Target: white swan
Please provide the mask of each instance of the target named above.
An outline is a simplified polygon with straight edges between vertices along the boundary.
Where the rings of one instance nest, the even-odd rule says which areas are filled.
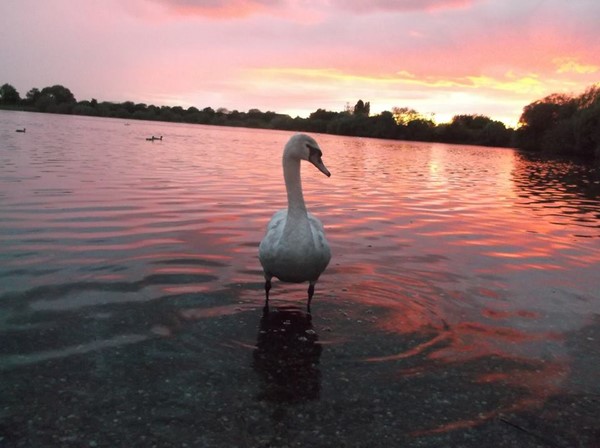
[[[295,134],[285,145],[282,162],[288,202],[288,208],[275,213],[268,225],[266,234],[259,246],[259,258],[263,268],[265,280],[266,310],[268,310],[269,293],[272,277],[277,277],[280,281],[296,283],[309,282],[307,309],[310,313],[310,306],[316,282],[329,263],[331,256],[331,252],[324,233],[324,229],[321,221],[307,211],[303,196],[301,181],[301,160],[306,160],[310,162],[323,173],[329,177],[331,174],[322,162],[322,153],[316,141],[310,136],[303,134]]]

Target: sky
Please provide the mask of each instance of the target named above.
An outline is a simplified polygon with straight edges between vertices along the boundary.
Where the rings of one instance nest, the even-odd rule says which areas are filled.
[[[0,84],[9,83],[24,97],[30,89],[60,84],[70,89],[78,100],[122,101],[159,105],[236,110],[258,109],[305,117],[319,108],[339,112],[361,100],[370,102],[372,115],[397,107],[412,108],[441,124],[458,114],[482,114],[515,127],[524,106],[553,93],[579,94],[600,80],[600,1],[592,0],[168,0],[4,0],[0,22]]]

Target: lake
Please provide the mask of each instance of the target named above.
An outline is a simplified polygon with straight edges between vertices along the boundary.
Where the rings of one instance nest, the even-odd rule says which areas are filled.
[[[315,135],[332,176],[328,178],[308,164],[303,164],[303,186],[308,209],[323,221],[334,256],[317,285],[310,315],[306,314],[306,286],[273,282],[270,313],[263,315],[264,285],[257,249],[271,215],[286,204],[280,157],[289,132],[0,111],[0,447],[69,446],[370,446],[595,446],[600,440],[596,418],[600,409],[600,168],[575,161],[549,160],[507,149]]]

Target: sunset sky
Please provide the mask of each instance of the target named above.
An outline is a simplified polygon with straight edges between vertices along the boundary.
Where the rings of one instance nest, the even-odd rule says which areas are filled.
[[[398,107],[411,107],[424,114],[434,114],[437,122],[449,121],[454,114],[481,113],[515,126],[524,105],[555,92],[578,94],[600,79],[600,1],[596,0],[250,0],[5,0],[0,17],[0,84],[11,83],[24,98],[29,89],[61,84],[70,89],[78,100],[131,101],[159,105],[208,107],[245,111],[251,108],[305,116],[319,108],[338,111],[360,99],[371,102],[371,114]]]

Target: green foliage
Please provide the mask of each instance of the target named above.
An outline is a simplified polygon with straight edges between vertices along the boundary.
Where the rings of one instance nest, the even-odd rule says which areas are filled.
[[[398,125],[406,126],[409,122],[421,119],[426,119],[422,115],[415,110],[411,108],[405,107],[392,107],[392,113],[395,120]]]
[[[40,93],[50,98],[55,104],[59,105],[64,103],[71,104],[76,103],[75,97],[69,89],[61,85],[53,85],[55,86],[46,87],[42,89]]]
[[[410,121],[406,126],[404,138],[408,140],[419,141],[436,141],[435,134],[435,124],[430,120],[420,118],[415,120]]]
[[[33,106],[39,98],[41,94],[41,93],[38,88],[33,88],[27,92],[25,100],[23,100],[25,104],[29,106]]]
[[[5,83],[0,88],[0,104],[7,105],[17,105],[21,100],[20,96],[18,92],[11,84]]]
[[[474,114],[475,115],[458,115],[453,117],[451,123],[440,126],[436,130],[440,141],[451,143],[462,143],[486,146],[509,146],[511,139],[512,131],[506,128],[502,122],[495,121],[486,116]]]
[[[358,101],[354,107],[354,115],[365,116],[369,117],[370,111],[370,102],[366,102],[366,103],[361,100],[358,100]]]
[[[600,83],[589,88],[582,94],[576,97],[560,94],[553,94],[526,106],[523,110],[520,120],[520,128],[517,134],[517,145],[523,149],[555,153],[570,154],[587,157],[595,157],[600,159]]]
[[[59,84],[41,89],[33,88],[27,94],[25,99],[13,98],[16,103],[27,110],[45,112],[140,120],[162,121],[225,126],[241,126],[245,127],[321,133],[377,138],[468,143],[497,146],[508,145],[511,140],[512,130],[505,128],[503,124],[478,115],[457,115],[450,124],[436,125],[431,119],[410,108],[394,108],[376,115],[370,115],[370,103],[359,99],[353,108],[347,103],[345,110],[340,112],[330,111],[320,108],[310,114],[308,118],[293,117],[269,111],[265,112],[255,108],[245,112],[234,110],[190,107],[186,109],[179,106],[158,106],[126,101],[121,103],[99,102],[96,99],[77,101],[69,89]],[[11,85],[5,84],[0,89],[0,100],[11,98]],[[582,120],[582,125],[592,127],[595,122],[593,117]],[[591,143],[582,141],[583,146]]]

